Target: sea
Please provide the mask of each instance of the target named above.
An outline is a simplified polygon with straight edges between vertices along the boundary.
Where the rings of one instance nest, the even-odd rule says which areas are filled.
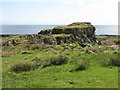
[[[63,25],[2,25],[2,28],[0,28],[0,32],[1,30],[0,34],[19,34],[17,35],[22,34],[36,34],[40,31],[44,29],[50,29],[55,27],[56,26],[65,26]],[[118,35],[118,25],[94,25],[96,29],[95,34],[98,35]]]

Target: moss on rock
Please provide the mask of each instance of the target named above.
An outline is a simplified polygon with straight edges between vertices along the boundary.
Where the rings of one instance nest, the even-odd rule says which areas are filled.
[[[91,23],[89,22],[75,22],[73,23],[68,25],[68,26],[72,26],[85,25],[91,25]]]
[[[97,41],[96,40],[95,34],[95,30],[96,30],[94,26],[93,25],[92,26],[90,22],[75,22],[66,26],[59,26],[52,28],[54,29],[50,29],[46,30],[48,29],[40,31],[38,34],[49,35],[55,37],[55,38],[58,37],[60,38],[61,37],[69,36],[70,34],[73,35],[75,41],[78,42],[83,43],[88,42],[89,43]]]

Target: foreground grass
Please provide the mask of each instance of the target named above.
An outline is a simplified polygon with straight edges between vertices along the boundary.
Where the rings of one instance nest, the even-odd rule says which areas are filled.
[[[116,56],[118,54],[108,53],[94,53],[86,54],[84,50],[83,51],[80,49],[73,50],[69,49],[63,49],[62,46],[59,50],[55,50],[55,51],[49,48],[50,49],[45,49],[41,51],[37,50],[30,54],[21,54],[5,56],[2,60],[3,66],[2,71],[3,69],[3,88],[118,88],[118,67],[116,66],[111,66],[105,67],[101,65],[101,62],[107,59],[112,56]],[[54,65],[46,67],[45,68],[39,67],[34,70],[23,72],[17,73],[8,71],[8,66],[11,64],[16,63],[22,61],[34,62],[36,57],[41,59],[39,60],[47,60],[51,57],[55,56],[58,53],[69,58],[67,64],[58,65]],[[89,65],[86,70],[83,70],[71,72],[71,70],[77,69],[76,68],[76,66],[80,60],[88,61],[89,63]]]
[[[120,65],[120,60],[115,57],[118,57],[119,59],[118,54],[119,54],[117,48],[116,50],[117,45],[115,45],[114,39],[118,37],[112,37],[112,38],[100,36],[96,38],[102,41],[102,45],[93,44],[92,47],[89,44],[87,47],[83,48],[77,43],[73,43],[62,45],[49,45],[33,44],[29,44],[31,42],[34,40],[27,40],[30,42],[28,43],[27,43],[25,39],[23,38],[20,39],[18,36],[15,36],[7,39],[15,38],[19,40],[21,41],[21,45],[17,45],[15,46],[13,45],[0,47],[3,51],[1,54],[2,56],[2,87],[5,88],[118,88],[118,73],[120,74],[118,69]],[[7,40],[6,38],[2,41]]]
[[[17,74],[13,73],[9,73],[7,74],[8,76],[4,81],[3,87],[12,88],[117,88],[118,86],[117,87],[118,80],[117,76],[118,76],[117,72],[117,68],[114,67],[113,69],[97,67],[91,68],[90,70],[86,71],[76,72],[72,73],[66,70],[63,69],[67,67],[72,67],[68,65],[64,65],[62,66],[58,66],[48,67],[44,69],[38,69],[34,71],[26,72]]]

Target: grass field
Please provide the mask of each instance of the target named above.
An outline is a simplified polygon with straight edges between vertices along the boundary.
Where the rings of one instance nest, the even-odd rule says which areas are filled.
[[[43,49],[39,48],[34,50],[21,50],[23,51],[17,50],[21,53],[15,54],[6,54],[2,55],[2,80],[3,84],[2,87],[5,88],[118,88],[118,66],[120,66],[120,61],[118,55],[119,54],[116,49],[110,48],[108,48],[106,44],[100,48],[96,45],[92,47],[88,47],[84,48],[81,47],[76,44],[72,44],[68,45],[56,45],[47,47]],[[10,52],[8,46],[6,51]],[[15,51],[15,48],[12,50]],[[18,48],[17,45],[16,48]]]

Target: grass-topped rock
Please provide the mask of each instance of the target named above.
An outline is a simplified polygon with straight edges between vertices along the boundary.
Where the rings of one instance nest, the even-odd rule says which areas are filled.
[[[73,23],[68,25],[68,26],[72,26],[81,25],[91,25],[91,23],[89,22],[75,22]]]
[[[52,29],[48,29],[40,31],[38,34],[49,35],[53,36],[54,34],[72,34],[73,36],[75,41],[81,43],[87,43],[85,42],[89,43],[94,42],[96,41],[95,32],[95,27],[93,25],[92,26],[90,22],[75,22],[66,26],[59,26],[55,27]],[[57,35],[59,36],[61,35]]]

